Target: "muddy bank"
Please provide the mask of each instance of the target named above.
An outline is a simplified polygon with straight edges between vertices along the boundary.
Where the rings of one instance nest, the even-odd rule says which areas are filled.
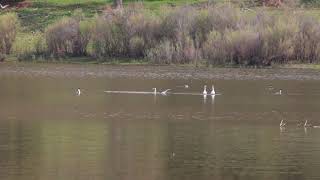
[[[136,66],[131,65],[127,66],[123,65],[85,65],[63,64],[43,64],[21,63],[0,63],[0,76],[28,76],[32,77],[36,76],[59,77],[70,77],[77,78],[89,77],[124,78],[134,78],[157,79],[214,79],[237,80],[320,80],[320,71],[315,69],[300,69],[296,68],[284,69],[281,68],[267,69],[219,68],[200,68],[177,66],[152,66],[148,65]]]

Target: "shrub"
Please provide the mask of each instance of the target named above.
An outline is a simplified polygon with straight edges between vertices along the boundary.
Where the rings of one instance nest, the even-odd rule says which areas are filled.
[[[92,36],[91,49],[91,55],[97,57],[127,57],[136,58],[145,57],[145,49],[149,49],[155,46],[158,38],[157,32],[159,23],[159,20],[155,19],[151,16],[152,17],[146,17],[143,10],[139,11],[136,9],[127,8],[122,12],[113,12],[112,16],[110,16],[110,12],[105,15],[100,17],[96,17]]]
[[[13,52],[20,58],[36,56],[40,54],[60,56],[84,56],[89,55],[94,57],[129,58],[147,58],[154,63],[164,64],[179,63],[191,63],[201,58],[211,64],[265,65],[269,65],[273,63],[284,63],[294,60],[311,63],[320,61],[320,21],[307,15],[298,16],[288,11],[283,11],[281,15],[272,13],[263,9],[258,12],[244,12],[239,8],[228,5],[217,5],[204,8],[194,7],[166,8],[161,15],[157,16],[140,7],[129,7],[120,11],[109,10],[99,16],[89,19],[84,17],[82,11],[77,9],[70,18],[64,18],[49,26],[43,34],[30,34],[24,37],[18,37],[21,44],[15,44]],[[13,14],[8,14],[0,17],[0,53],[9,53],[16,34],[17,24],[17,17]],[[40,49],[39,44],[44,48]]]
[[[17,41],[13,44],[12,53],[17,56],[19,60],[30,60],[35,58],[38,56],[44,56],[47,50],[44,36],[43,34],[38,32],[39,33],[29,34],[21,34],[17,37]]]
[[[182,43],[172,43],[171,41],[167,40],[162,41],[161,43],[147,52],[147,58],[153,62],[154,63],[159,64],[163,64],[180,63],[180,64],[193,62],[192,61],[196,59],[196,50],[193,45],[193,43],[190,37],[187,37],[180,42]]]
[[[230,45],[229,49],[231,49],[231,53],[230,51],[232,61],[236,64],[247,65],[251,65],[260,64],[259,59],[260,61],[261,42],[258,33],[250,29],[242,29],[244,30],[228,31],[226,32],[225,37],[228,45],[229,43]]]
[[[64,18],[51,25],[48,26],[45,32],[45,35],[49,53],[56,56],[67,56],[65,55],[77,56],[86,55],[86,47],[89,42],[91,31],[91,27],[90,29],[91,23],[88,21],[83,21],[83,15],[81,10],[76,10],[73,16],[69,18]]]
[[[295,58],[303,61],[312,63],[316,61],[319,61],[320,57],[319,51],[320,49],[320,23],[316,19],[309,17],[301,17],[299,21],[299,28],[296,41],[295,48],[296,57]]]
[[[0,62],[3,62],[5,59],[6,58],[5,54],[1,54],[0,52]]]
[[[245,29],[243,30],[227,30],[223,36],[220,32],[213,31],[210,33],[209,38],[205,45],[204,49],[204,53],[209,60],[213,64],[229,64],[250,65],[259,64],[260,53],[261,47],[261,42],[259,38],[259,34],[249,29]]]
[[[218,7],[212,8],[210,8],[208,14],[209,12],[209,20],[211,21],[210,24],[212,24],[213,28],[218,31],[222,33],[227,29],[233,30],[241,28],[239,27],[241,20],[240,9],[238,8],[236,8],[230,5],[223,5]]]
[[[136,37],[132,37],[129,42],[130,56],[131,57],[143,57],[144,55],[144,48],[145,44],[144,40],[140,37],[138,36],[134,36]]]
[[[274,26],[270,27],[264,29],[260,34],[262,41],[262,57],[264,61],[263,63],[266,64],[271,64],[271,62],[280,62],[282,63],[287,61],[293,58],[294,54],[294,50],[296,38],[296,33],[297,35],[298,28],[297,24],[295,20],[289,21],[285,19],[278,19]]]
[[[232,55],[231,53],[232,51],[231,45],[227,43],[226,39],[224,37],[221,32],[215,31],[211,31],[208,36],[208,40],[205,43],[203,49],[204,58],[208,60],[210,64],[227,64],[231,63]]]
[[[76,20],[69,18],[65,18],[61,20],[48,27],[45,32],[47,45],[48,45],[48,52],[52,54],[58,56],[72,55],[75,54],[73,50],[77,51],[75,47],[79,44],[79,40],[77,37],[79,33],[78,23]]]
[[[181,7],[183,8],[178,8],[176,9],[172,12],[166,15],[164,19],[161,24],[161,34],[162,38],[169,39],[173,42],[180,42],[185,37],[182,37],[188,35],[192,26],[192,22],[195,17],[195,13],[193,8],[189,7]]]
[[[0,18],[0,54],[8,54],[10,51],[13,43],[15,39],[18,27],[19,22],[18,21],[17,15],[13,13],[7,13],[9,14],[1,15]]]
[[[149,50],[147,54],[147,58],[153,62],[153,63],[162,64],[170,64],[173,60],[174,48],[171,42],[167,40],[160,42],[157,46]]]
[[[126,53],[126,45],[124,41],[124,37],[119,25],[116,24],[111,21],[113,20],[109,20],[102,17],[98,17],[96,20],[93,32],[92,45],[92,55],[96,57],[116,57]]]
[[[201,10],[198,14],[193,20],[191,28],[189,33],[194,43],[197,48],[201,48],[203,44],[207,39],[209,32],[213,30],[213,23],[208,15],[208,10]]]

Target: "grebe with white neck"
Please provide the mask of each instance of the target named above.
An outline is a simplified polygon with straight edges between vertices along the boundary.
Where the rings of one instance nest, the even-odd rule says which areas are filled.
[[[212,90],[210,94],[213,95],[215,95],[216,94],[214,89],[214,85],[212,85]]]
[[[163,95],[167,95],[167,92],[171,90],[172,89],[166,89],[166,90],[161,92],[160,94]]]
[[[307,128],[308,127],[312,127],[312,124],[308,123],[308,120],[306,120],[304,124],[304,127]]]
[[[76,91],[77,96],[80,96],[81,95],[81,91],[79,87]]]
[[[166,89],[165,91],[159,92],[161,95],[167,95],[167,92],[171,90],[172,89]],[[158,93],[156,89],[157,88],[151,88],[154,90],[153,93],[154,94],[156,95]]]
[[[279,90],[279,91],[274,94],[276,95],[282,95],[282,89]]]
[[[157,94],[156,88],[151,88],[154,90],[153,93],[153,94]]]
[[[306,120],[304,126],[305,128],[309,127],[316,128],[320,128],[320,126],[314,126],[310,123],[308,123],[308,120]]]
[[[282,121],[284,120],[281,120],[280,125],[280,127],[285,127],[286,125],[287,124]]]
[[[204,85],[203,95],[207,95],[207,92],[206,87],[208,86]]]

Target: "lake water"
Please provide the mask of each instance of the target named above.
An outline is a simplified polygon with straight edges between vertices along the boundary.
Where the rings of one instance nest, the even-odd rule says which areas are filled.
[[[152,80],[135,78],[71,77],[13,76],[0,76],[0,179],[20,180],[109,180],[197,180],[222,179],[231,180],[282,179],[299,180],[320,178],[320,129],[295,126],[306,119],[314,125],[320,125],[320,85],[318,81],[310,81],[214,80]],[[190,95],[170,95],[166,96],[147,94],[118,94],[104,93],[104,91],[152,91],[153,86],[159,89],[171,88],[175,92],[200,93],[204,84],[212,85],[213,81],[217,92],[223,94],[215,97]],[[280,129],[279,124],[283,118],[288,127]],[[81,96],[76,96],[75,90],[79,87],[83,90]],[[279,88],[283,88],[283,95],[273,95]],[[181,86],[188,83],[191,87],[186,89]],[[269,90],[270,84],[275,89]]]

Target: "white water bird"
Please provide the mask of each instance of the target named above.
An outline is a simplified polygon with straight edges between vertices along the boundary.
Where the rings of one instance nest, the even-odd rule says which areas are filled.
[[[79,97],[81,95],[81,91],[79,87],[76,92],[76,93]]]
[[[156,88],[151,88],[155,91],[152,93],[156,95],[157,93]]]
[[[213,95],[215,95],[216,94],[214,89],[214,85],[212,85],[212,90],[210,94]]]
[[[282,89],[279,90],[279,91],[274,94],[276,95],[281,95],[282,93]]]
[[[0,5],[1,9],[4,9],[8,7],[10,5],[4,5],[4,7],[1,3]]]
[[[206,85],[204,85],[203,95],[207,95]]]
[[[285,127],[286,125],[287,124],[282,121],[284,120],[281,120],[280,125],[280,127]]]
[[[309,124],[308,121],[307,119],[304,124],[305,129],[307,127],[311,127],[312,125],[313,124]]]
[[[167,95],[167,92],[171,90],[172,89],[166,89],[166,90],[161,92],[160,94],[163,95]]]

